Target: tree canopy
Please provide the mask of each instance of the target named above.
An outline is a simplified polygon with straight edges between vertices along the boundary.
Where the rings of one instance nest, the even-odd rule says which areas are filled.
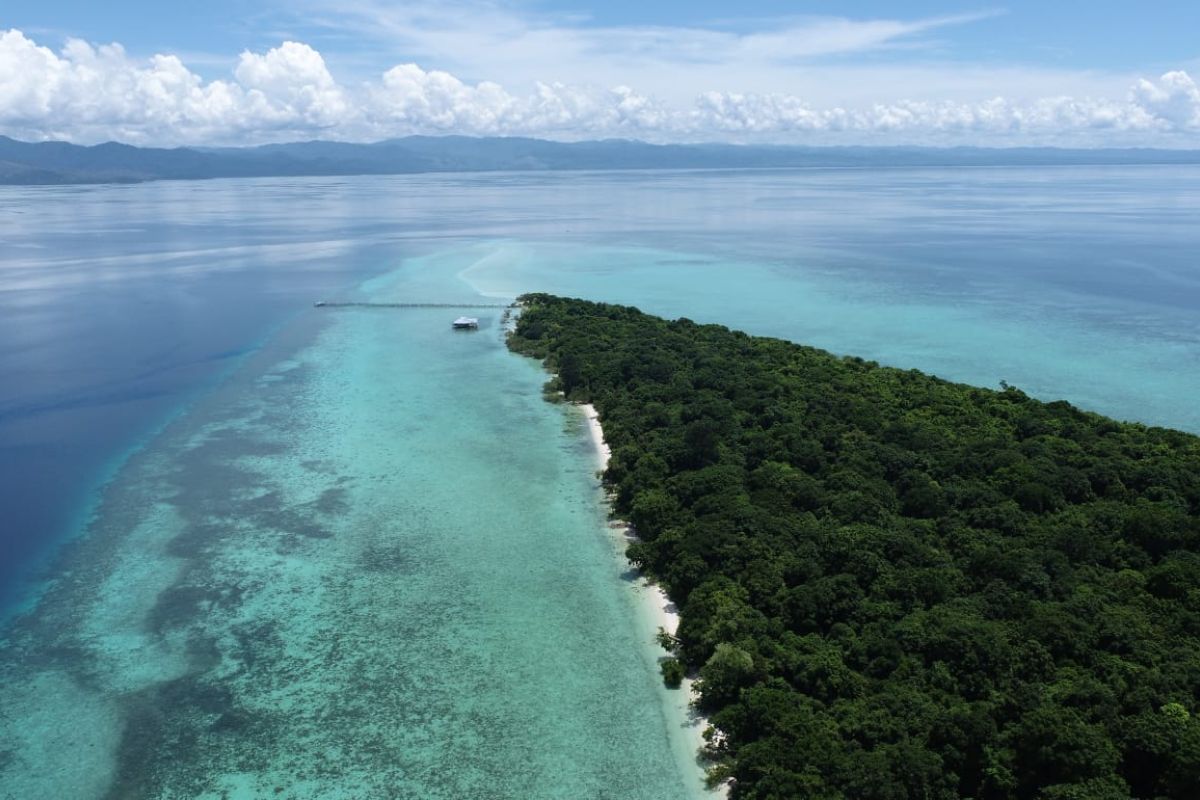
[[[699,675],[699,703],[722,734],[713,741],[714,777],[733,777],[735,799],[1054,800],[1195,799],[1200,781],[1200,438],[1176,431],[1116,421],[1058,402],[1040,402],[1011,387],[989,390],[684,319],[669,322],[626,307],[529,294],[509,346],[544,361],[567,398],[595,404],[613,454],[605,475],[618,513],[633,522],[642,540],[629,548],[629,559],[660,580],[682,611],[676,658]]]

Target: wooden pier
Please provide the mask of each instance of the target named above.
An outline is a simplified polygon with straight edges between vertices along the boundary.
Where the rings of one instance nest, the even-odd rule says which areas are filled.
[[[313,304],[315,308],[431,308],[454,309],[503,309],[512,308],[514,304],[449,303],[420,302],[400,303],[354,302],[333,302],[319,301]]]

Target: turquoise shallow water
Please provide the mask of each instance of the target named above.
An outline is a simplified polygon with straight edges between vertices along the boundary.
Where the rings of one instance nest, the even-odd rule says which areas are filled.
[[[1123,302],[1040,288],[1014,296],[986,289],[943,296],[917,290],[906,282],[853,274],[834,277],[783,263],[638,247],[597,247],[584,251],[560,244],[511,241],[483,243],[441,253],[429,259],[440,266],[459,268],[462,276],[482,292],[500,297],[513,296],[531,285],[552,293],[625,303],[670,317],[683,316],[878,360],[891,365],[918,368],[955,380],[996,388],[1002,379],[1044,399],[1068,399],[1079,406],[1126,419],[1200,430],[1200,407],[1193,400],[1200,385],[1200,320],[1191,308],[1182,311],[1127,299]]]
[[[629,579],[607,522],[578,412],[542,402],[540,368],[503,350],[497,312],[481,310],[482,331],[455,336],[446,328],[454,310],[312,310],[315,298],[463,301],[544,289],[788,338],[991,386],[1004,379],[1044,398],[1063,398],[1116,416],[1199,430],[1200,170],[1115,169],[517,175],[235,182],[0,194],[0,365],[9,379],[0,388],[1,546],[79,534],[45,569],[45,594],[0,630],[0,797],[540,797],[685,798],[700,793],[681,697],[659,687],[651,617]],[[53,526],[54,512],[85,523]],[[93,506],[86,487],[106,481]]]
[[[14,623],[0,653],[0,768],[5,798],[146,797],[439,798],[661,798],[701,796],[700,777],[657,678],[649,617],[634,593],[599,502],[595,463],[577,410],[542,401],[540,367],[505,351],[497,313],[483,313],[480,332],[453,334],[444,311],[330,311],[308,342],[272,346],[136,456],[109,487],[91,534],[76,546],[35,613]]]

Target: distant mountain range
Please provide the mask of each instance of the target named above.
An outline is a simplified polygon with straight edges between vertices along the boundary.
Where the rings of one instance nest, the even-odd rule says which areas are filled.
[[[1014,149],[893,147],[810,147],[706,144],[696,145],[659,145],[623,139],[566,143],[527,138],[491,138],[415,136],[368,144],[316,141],[237,148],[142,148],[116,143],[82,146],[61,142],[25,143],[0,135],[0,184],[61,184],[127,182],[170,179],[183,180],[237,177],[314,176],[534,170],[615,170],[747,168],[1186,164],[1200,164],[1200,150],[1018,148]]]

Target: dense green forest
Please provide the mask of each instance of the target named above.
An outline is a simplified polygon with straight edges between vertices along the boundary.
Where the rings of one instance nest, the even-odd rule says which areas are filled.
[[[595,403],[614,454],[605,476],[617,513],[633,522],[643,541],[629,550],[631,560],[661,581],[683,612],[674,654],[699,676],[699,702],[720,733],[712,740],[714,778],[732,777],[734,798],[1065,800],[1200,798],[1200,439],[1186,433],[1119,422],[1057,402],[1037,402],[1014,387],[988,390],[690,320],[666,321],[626,307],[529,294],[509,346],[544,361],[568,399]]]

